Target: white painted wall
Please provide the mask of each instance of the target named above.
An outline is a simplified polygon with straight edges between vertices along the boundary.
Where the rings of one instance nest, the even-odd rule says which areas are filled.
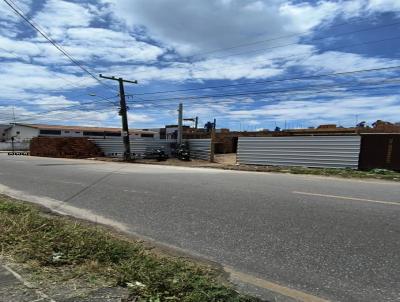
[[[30,144],[27,140],[27,142],[14,142],[14,151],[29,151]],[[0,142],[0,151],[12,151],[13,147],[13,144],[10,142]]]
[[[15,138],[14,142],[21,142],[28,141],[33,138],[38,136],[55,137],[83,137],[83,131],[78,129],[76,130],[61,130],[61,135],[41,134],[39,129],[34,128],[22,125],[13,125],[13,127],[9,129],[4,133],[6,133],[5,138],[6,141],[11,141],[11,137],[14,136]],[[159,132],[151,131],[145,131],[137,129],[133,129],[135,130],[131,130],[131,138],[142,138],[142,133],[149,133],[154,134],[154,139],[159,139],[160,137]],[[93,136],[93,138],[98,138],[102,136]],[[0,136],[1,134],[1,128],[0,130]],[[110,138],[114,138],[111,135]],[[108,138],[110,136],[105,136]],[[1,135],[0,140],[1,142]],[[48,129],[51,130],[51,128]]]
[[[31,140],[33,137],[37,137],[39,134],[39,130],[34,128],[29,127],[20,125],[14,125],[14,126],[6,131],[6,140],[9,141],[11,140],[11,137],[15,137],[14,140],[16,142],[22,142]]]
[[[10,126],[8,125],[0,125],[0,142],[4,141],[5,139],[6,141],[6,132],[5,130]]]

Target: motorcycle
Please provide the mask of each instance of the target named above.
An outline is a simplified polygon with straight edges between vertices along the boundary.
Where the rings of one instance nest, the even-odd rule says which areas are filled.
[[[178,146],[176,153],[178,159],[186,161],[190,161],[190,152],[189,148],[187,144],[182,144]]]
[[[144,159],[155,159],[158,161],[164,161],[168,159],[168,156],[163,149],[159,148],[157,148],[151,151],[146,153],[144,157]]]

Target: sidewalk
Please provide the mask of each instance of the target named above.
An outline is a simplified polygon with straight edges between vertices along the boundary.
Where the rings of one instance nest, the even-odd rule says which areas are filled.
[[[30,284],[25,282],[18,274],[6,266],[0,265],[0,302],[54,302],[53,300],[43,293],[38,290],[34,289]]]

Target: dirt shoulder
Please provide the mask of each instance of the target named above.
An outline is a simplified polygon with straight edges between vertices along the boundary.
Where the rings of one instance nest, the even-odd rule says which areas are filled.
[[[186,167],[207,168],[212,168],[230,170],[241,171],[264,172],[286,173],[312,175],[329,176],[346,178],[377,179],[395,181],[400,181],[400,172],[398,172],[382,169],[375,169],[368,171],[363,171],[351,169],[335,168],[318,168],[296,167],[271,166],[251,165],[240,165],[236,163],[236,154],[219,154],[215,156],[215,161],[211,162],[203,160],[194,159],[190,161],[182,161],[175,158],[171,158],[165,161],[158,161],[151,159],[139,159],[131,162],[133,163],[144,164],[166,165]],[[119,159],[103,158],[96,158],[97,160],[106,161],[111,161],[122,162]]]

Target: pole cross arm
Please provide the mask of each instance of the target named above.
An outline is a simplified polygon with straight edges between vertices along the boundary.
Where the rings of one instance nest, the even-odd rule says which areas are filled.
[[[125,82],[129,83],[138,84],[138,81],[136,80],[126,80],[122,78],[117,78],[114,76],[108,77],[110,76],[105,76],[101,74],[99,74],[99,77],[102,78],[112,80]]]

